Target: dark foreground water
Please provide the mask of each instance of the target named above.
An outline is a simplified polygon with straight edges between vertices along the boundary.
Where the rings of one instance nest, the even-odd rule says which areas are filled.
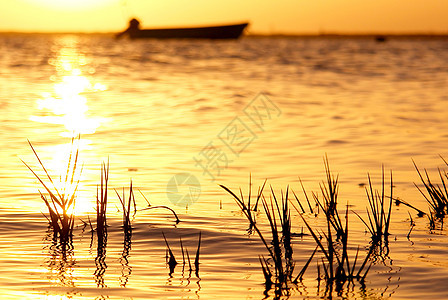
[[[437,167],[445,166],[439,156],[448,157],[447,87],[448,83],[448,41],[392,39],[382,44],[369,39],[325,39],[247,38],[237,41],[137,41],[117,40],[102,36],[0,35],[0,140],[0,297],[7,299],[263,299],[264,284],[258,256],[267,252],[255,234],[248,237],[246,221],[231,197],[217,185],[222,184],[236,190],[240,185],[246,195],[250,175],[255,189],[266,180],[278,194],[289,185],[302,200],[299,176],[308,190],[319,192],[319,183],[325,178],[323,158],[327,154],[333,172],[339,175],[341,208],[350,203],[351,251],[368,246],[369,237],[364,226],[352,211],[365,215],[367,200],[363,187],[370,172],[375,187],[381,188],[381,166],[393,171],[394,195],[425,211],[428,205],[413,184],[420,182],[411,159],[436,178]],[[447,231],[443,229],[430,230],[427,217],[419,218],[414,210],[401,205],[393,207],[389,253],[374,264],[364,283],[343,289],[339,296],[345,298],[443,299],[448,297]],[[51,175],[63,174],[70,146],[70,137],[81,133],[80,160],[83,164],[76,209],[78,217],[72,243],[65,249],[53,241],[44,215],[46,208],[38,193],[43,188],[19,159],[40,170],[27,141],[31,141]],[[101,162],[110,161],[109,223],[106,252],[99,251],[96,237],[84,223],[95,219],[94,204]],[[175,209],[182,221],[177,226],[167,210],[139,210],[135,216],[131,244],[124,242],[118,198],[113,190],[128,186],[131,178],[136,192],[137,209],[143,209],[147,204],[140,191],[155,205],[168,205]],[[171,275],[165,261],[165,244],[161,232],[166,235],[177,258],[181,261],[180,236],[193,259],[196,251],[198,234],[203,232],[199,274],[179,264]],[[329,297],[316,279],[317,273],[314,261],[302,283],[291,291],[294,298]],[[294,239],[297,266],[303,265],[315,247],[313,239],[307,235]],[[299,215],[293,215],[293,229],[300,233],[304,225]],[[323,217],[306,214],[306,218],[318,227]],[[259,224],[265,229],[266,219],[260,211]],[[416,224],[409,238],[410,216]]]

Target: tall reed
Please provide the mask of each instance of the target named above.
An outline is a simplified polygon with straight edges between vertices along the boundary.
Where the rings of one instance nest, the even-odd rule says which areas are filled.
[[[101,169],[100,184],[97,188],[96,203],[96,218],[97,216],[96,224],[97,246],[97,255],[95,259],[96,269],[94,273],[95,279],[97,286],[102,288],[106,287],[104,279],[104,275],[107,268],[106,259],[108,237],[107,224],[107,217],[108,191],[109,169],[109,159],[107,163],[102,162]]]
[[[99,186],[97,186],[96,205],[96,210],[97,220],[96,225],[97,225],[96,229],[98,241],[98,245],[105,244],[107,243],[107,219],[106,215],[108,198],[108,190],[109,168],[109,160],[106,165],[103,161],[101,168],[101,175],[100,179],[101,181]]]
[[[127,200],[126,199],[124,188],[123,187],[122,197],[116,190],[116,193],[120,201],[122,208],[122,224],[125,234],[128,234],[132,232],[131,218],[135,217],[135,215],[137,211],[133,188],[132,180],[131,179],[129,190],[129,196]]]

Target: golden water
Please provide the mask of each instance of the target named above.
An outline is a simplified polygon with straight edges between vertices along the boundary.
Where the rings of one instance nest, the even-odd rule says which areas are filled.
[[[363,214],[367,203],[362,186],[370,173],[376,187],[380,187],[381,167],[393,171],[394,195],[426,211],[427,205],[414,186],[419,180],[411,160],[433,173],[444,164],[438,155],[447,156],[446,88],[447,87],[447,41],[391,40],[385,44],[366,39],[262,39],[248,38],[238,41],[117,41],[104,36],[1,35],[0,105],[1,109],[0,194],[0,287],[2,299],[198,299],[262,299],[264,288],[258,256],[266,251],[256,236],[247,237],[247,224],[233,199],[218,186],[222,184],[234,190],[241,187],[246,194],[250,175],[255,189],[266,179],[278,194],[289,185],[302,198],[298,177],[302,179],[308,191],[317,191],[324,176],[323,157],[327,154],[333,173],[339,174],[341,206],[350,203],[351,209]],[[376,264],[368,276],[365,287],[357,286],[344,292],[345,298],[444,298],[448,296],[446,246],[446,231],[429,232],[427,218],[418,218],[414,210],[401,206],[393,207],[390,255],[383,264]],[[71,137],[80,135],[80,160],[83,164],[76,209],[78,215],[72,246],[62,258],[60,249],[52,243],[46,220],[41,213],[47,211],[37,191],[43,188],[22,163],[22,159],[43,175],[27,141],[31,142],[54,179],[65,171]],[[113,189],[128,187],[131,178],[135,189],[141,191],[153,205],[167,205],[175,209],[182,221],[177,226],[169,213],[163,210],[138,211],[135,218],[131,247],[126,249],[120,224],[119,201]],[[109,225],[106,255],[99,255],[96,241],[82,221],[95,218],[94,205],[101,163],[110,159]],[[182,238],[193,258],[196,250],[198,233],[203,232],[199,277],[178,265],[171,276],[165,262],[165,245],[161,232],[166,234],[177,257],[182,257],[178,240]],[[293,293],[294,297],[317,298],[323,295],[317,288],[316,273],[314,265],[300,287]],[[315,246],[310,236],[295,240],[297,265],[303,264]],[[368,245],[368,237],[361,222],[352,213],[352,247]],[[144,209],[148,205],[140,193],[136,191],[137,209]],[[293,216],[295,230],[299,233],[304,225],[298,216]],[[408,241],[409,211],[416,224]],[[195,184],[174,186],[179,179]],[[266,222],[260,213],[260,223]]]

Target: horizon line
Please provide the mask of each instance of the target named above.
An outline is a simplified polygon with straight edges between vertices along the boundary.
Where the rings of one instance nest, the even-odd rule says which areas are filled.
[[[391,37],[448,37],[448,31],[392,31],[388,32],[384,31],[372,32],[374,31],[356,32],[332,31],[326,31],[324,32],[277,32],[273,33],[259,32],[253,32],[244,34],[243,37],[374,37],[378,36]],[[0,30],[0,34],[64,34],[93,35],[115,35],[118,31],[28,31]]]

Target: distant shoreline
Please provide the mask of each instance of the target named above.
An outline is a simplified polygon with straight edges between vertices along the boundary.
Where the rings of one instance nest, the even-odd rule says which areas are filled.
[[[382,38],[405,38],[428,39],[448,39],[448,33],[445,34],[417,33],[364,33],[328,33],[323,33],[319,34],[249,34],[245,37],[255,37],[286,38],[333,38],[337,39],[342,38],[357,38],[361,39]]]
[[[323,38],[342,39],[346,38],[359,39],[368,39],[383,38],[387,39],[391,38],[396,39],[448,39],[448,33],[295,33],[291,34],[285,33],[272,34],[254,33],[244,34],[242,38],[302,38],[306,39]],[[115,32],[22,32],[0,31],[0,35],[90,35],[113,36],[117,33]]]

